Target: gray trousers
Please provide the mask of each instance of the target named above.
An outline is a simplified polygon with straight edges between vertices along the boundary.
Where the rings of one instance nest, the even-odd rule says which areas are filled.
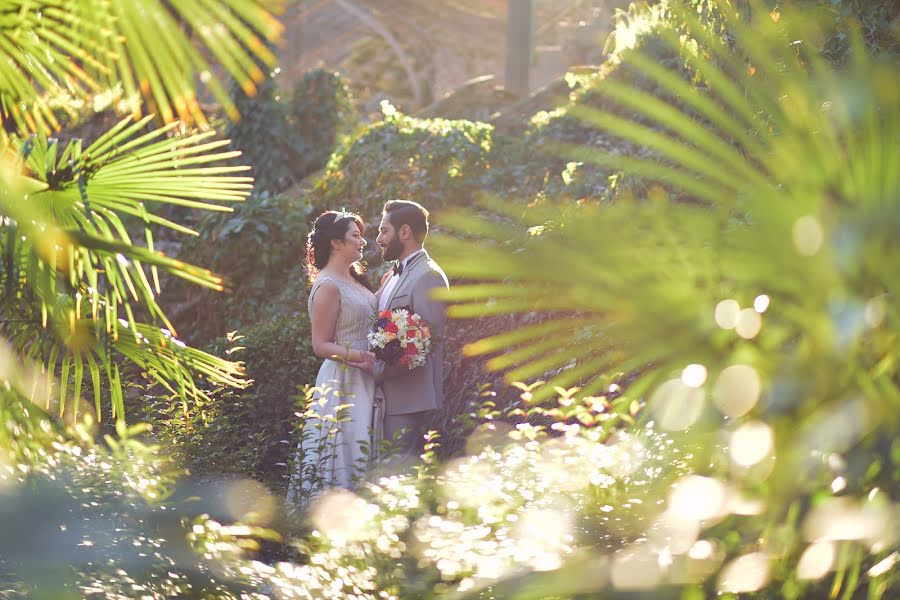
[[[384,415],[384,438],[392,441],[399,432],[403,432],[397,441],[397,446],[400,456],[414,458],[423,452],[425,427],[434,410],[427,410],[418,412],[395,415]]]

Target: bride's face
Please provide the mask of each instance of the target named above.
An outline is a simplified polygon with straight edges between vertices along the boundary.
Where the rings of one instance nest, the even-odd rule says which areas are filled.
[[[363,250],[367,243],[359,227],[355,222],[351,222],[342,240],[338,241],[336,240],[334,244],[334,253],[338,254],[348,262],[355,262],[361,259],[363,255]]]

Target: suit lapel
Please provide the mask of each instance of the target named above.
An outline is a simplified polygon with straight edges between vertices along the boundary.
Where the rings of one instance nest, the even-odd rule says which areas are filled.
[[[423,260],[427,259],[427,254],[423,248],[408,264],[407,264],[392,291],[389,299],[386,305],[390,308],[394,299],[398,294],[412,273]]]

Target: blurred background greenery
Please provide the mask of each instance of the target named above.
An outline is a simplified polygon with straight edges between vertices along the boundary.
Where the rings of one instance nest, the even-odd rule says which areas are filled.
[[[230,0],[196,3],[2,0],[0,114],[4,123],[0,212],[0,597],[495,598],[889,598],[896,594],[898,550],[898,289],[900,282],[898,11],[892,0],[622,3],[539,1],[535,73],[550,60],[549,37],[593,65],[566,68],[523,99],[474,81],[434,101],[449,76],[434,65],[464,63],[448,40],[477,21],[487,35],[505,13],[505,2],[404,3]],[[382,202],[397,196],[421,201],[434,213],[428,248],[452,278],[444,409],[436,416],[419,465],[405,472],[376,464],[357,491],[334,491],[301,515],[289,515],[281,502],[310,384],[319,366],[310,349],[305,278],[300,266],[307,225],[319,210],[343,206],[376,223]],[[378,21],[382,36],[360,37],[340,62],[296,72],[282,55],[294,46],[292,23],[329,18],[338,31],[344,9]],[[366,257],[373,282],[386,268],[371,243]],[[490,35],[475,52],[488,65],[497,51]]]

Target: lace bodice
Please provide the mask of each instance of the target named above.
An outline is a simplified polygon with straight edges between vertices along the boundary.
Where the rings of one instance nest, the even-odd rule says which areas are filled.
[[[374,294],[359,283],[336,278],[321,274],[315,281],[309,294],[308,309],[311,315],[313,297],[323,282],[329,281],[338,286],[340,293],[340,307],[335,328],[334,342],[343,345],[357,345],[361,342],[365,342],[367,334],[372,324],[377,306],[376,298]]]

